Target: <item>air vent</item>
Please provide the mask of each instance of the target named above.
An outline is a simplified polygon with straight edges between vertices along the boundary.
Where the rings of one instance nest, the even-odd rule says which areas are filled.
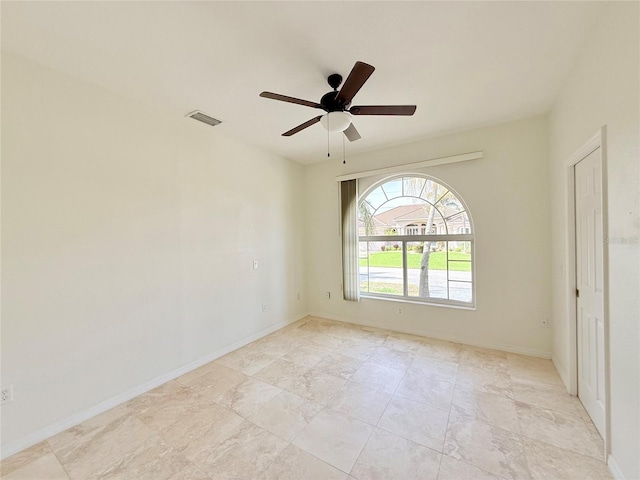
[[[186,116],[209,125],[211,126],[215,126],[223,122],[200,111],[196,110],[186,115]]]

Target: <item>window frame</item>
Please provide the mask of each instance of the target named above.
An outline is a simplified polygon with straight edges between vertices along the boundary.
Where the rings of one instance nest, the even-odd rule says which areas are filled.
[[[437,183],[448,190],[440,198],[450,191],[464,208],[460,213],[465,212],[469,221],[468,229],[471,233],[430,234],[376,235],[358,235],[358,243],[367,242],[367,256],[369,242],[391,242],[402,244],[402,260],[403,294],[397,295],[364,291],[359,287],[360,298],[387,300],[406,303],[412,303],[475,310],[476,306],[476,278],[475,255],[475,231],[471,214],[466,204],[459,194],[447,184],[439,179],[426,174],[411,172],[405,172],[389,176],[373,183],[358,197],[358,208],[372,191],[390,181],[412,177],[416,177]],[[459,281],[465,283],[471,283],[471,303],[457,300],[437,298],[425,298],[408,295],[408,279],[407,244],[413,242],[447,242],[446,254],[447,276],[447,296],[449,296],[449,242],[470,242],[470,264],[471,281]],[[376,211],[385,203],[393,199],[405,196],[403,191],[401,195],[388,199],[375,210]],[[434,209],[439,199],[433,204],[425,199],[422,199],[427,203],[431,204]],[[417,221],[419,230],[422,224]],[[457,262],[462,260],[451,260]]]

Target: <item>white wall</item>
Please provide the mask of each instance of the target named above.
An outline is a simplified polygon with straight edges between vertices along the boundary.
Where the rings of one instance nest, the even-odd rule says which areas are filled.
[[[398,146],[347,159],[346,167],[339,158],[306,168],[307,228],[309,254],[307,258],[307,288],[310,314],[400,330],[549,357],[551,349],[550,329],[540,328],[539,319],[550,316],[549,266],[549,209],[547,117],[539,116],[523,120]],[[339,175],[470,152],[484,150],[484,159],[431,167],[422,170],[450,185],[465,201],[472,215],[476,235],[475,254],[477,310],[469,310],[364,299],[358,303],[343,301],[341,293],[341,262],[339,230],[338,187],[335,177]],[[326,291],[332,292],[329,301],[324,296]],[[398,314],[398,306],[402,306],[402,315]]]
[[[33,440],[48,429],[113,398],[272,327],[306,315],[303,286],[302,195],[303,166],[225,138],[223,124],[213,129],[190,119],[156,110],[15,57],[2,55],[2,385],[14,384],[15,402],[2,407],[2,436],[3,456]],[[260,268],[253,271],[252,260],[259,259]],[[267,312],[262,314],[261,303],[267,303]]]
[[[640,478],[640,315],[640,200],[638,135],[640,131],[639,112],[639,6],[637,2],[612,2],[590,35],[582,53],[560,93],[550,116],[550,139],[552,187],[551,192],[552,211],[553,347],[553,359],[565,379],[569,378],[569,364],[570,344],[576,341],[569,333],[570,320],[567,315],[567,304],[575,299],[566,295],[566,276],[568,261],[565,250],[567,242],[566,187],[566,160],[602,126],[606,126],[606,152],[608,165],[609,239],[608,243],[610,292],[609,322],[610,326],[611,452],[620,474],[629,479]]]

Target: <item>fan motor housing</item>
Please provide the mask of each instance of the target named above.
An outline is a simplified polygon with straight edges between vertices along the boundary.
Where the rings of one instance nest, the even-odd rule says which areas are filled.
[[[343,105],[337,99],[339,91],[333,91],[325,94],[320,100],[320,104],[324,106],[329,112],[343,110]]]

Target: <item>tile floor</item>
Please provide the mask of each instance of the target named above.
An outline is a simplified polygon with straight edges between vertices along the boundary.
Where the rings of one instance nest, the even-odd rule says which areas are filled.
[[[115,479],[186,480],[225,479],[402,479],[611,479],[603,458],[603,442],[577,399],[566,393],[551,361],[309,317],[36,445],[1,462],[3,479]]]

